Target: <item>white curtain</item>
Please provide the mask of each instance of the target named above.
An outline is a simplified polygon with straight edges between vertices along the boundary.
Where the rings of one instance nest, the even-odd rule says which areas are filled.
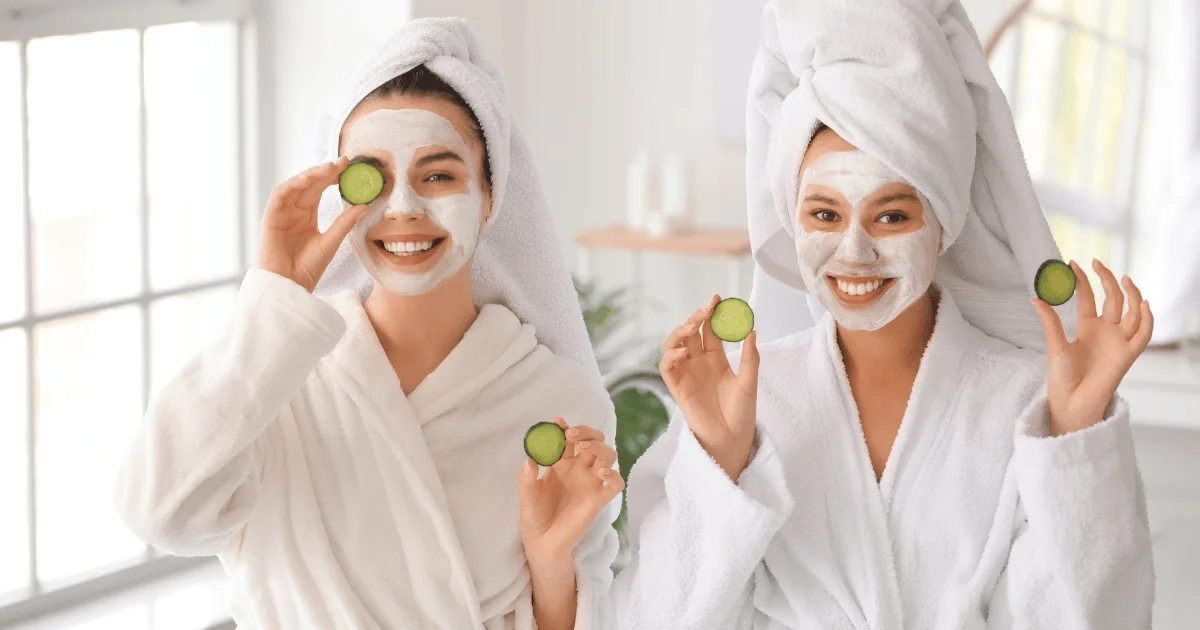
[[[1170,343],[1200,332],[1195,326],[1200,323],[1200,0],[1156,0],[1151,6],[1153,10],[1149,41],[1151,73],[1147,96],[1146,125],[1138,184],[1137,209],[1138,239],[1145,249],[1137,257],[1141,263],[1135,267],[1136,278],[1156,314],[1154,343]]]

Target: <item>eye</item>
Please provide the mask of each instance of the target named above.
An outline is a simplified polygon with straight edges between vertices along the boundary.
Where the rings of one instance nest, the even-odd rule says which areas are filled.
[[[839,215],[834,211],[826,209],[819,209],[821,210],[816,210],[811,213],[812,217],[819,221],[826,222],[836,222],[840,220]]]
[[[454,177],[447,173],[443,173],[439,172],[430,175],[425,178],[424,182],[438,182],[453,181]]]
[[[877,221],[888,224],[901,223],[909,220],[907,216],[899,212],[889,212],[878,217]]]

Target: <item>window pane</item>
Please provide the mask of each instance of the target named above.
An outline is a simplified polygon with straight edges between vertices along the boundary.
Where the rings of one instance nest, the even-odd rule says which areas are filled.
[[[5,506],[0,512],[0,594],[27,587],[29,578],[28,545],[28,463],[26,339],[24,329],[10,329],[0,332],[0,505]]]
[[[42,312],[133,295],[140,289],[140,241],[138,227],[139,185],[139,33],[127,30],[31,40],[28,50],[29,87],[30,187],[35,239],[35,308]]]
[[[236,179],[238,163],[236,25],[225,23],[187,23],[149,28],[145,35],[145,57],[148,140],[148,187],[150,220],[151,283],[158,290],[232,274],[237,268],[239,204]]]
[[[1093,30],[1099,30],[1100,26],[1100,5],[1105,0],[1063,0],[1063,13],[1068,17],[1085,28]]]
[[[201,630],[215,625],[229,618],[227,600],[228,588],[224,580],[216,583],[189,586],[155,599],[152,603],[153,623],[155,628],[186,630]]]
[[[1131,21],[1131,5],[1134,0],[1108,0],[1108,5],[1107,26],[1106,30],[1108,35],[1120,41],[1128,41],[1130,33]],[[1139,0],[1146,3],[1149,0]]]
[[[236,295],[236,287],[228,287],[203,292],[164,299],[153,304],[151,308],[152,335],[151,340],[152,391],[156,392],[170,380],[186,362],[192,358],[224,328]]]
[[[1063,0],[1034,0],[1033,9],[1054,13],[1061,13]]]
[[[18,319],[25,313],[24,256],[24,237],[23,218],[24,206],[20,85],[19,46],[13,42],[0,42],[0,322]]]
[[[1031,16],[1023,19],[1019,80],[1016,111],[1017,128],[1031,174],[1036,179],[1045,178],[1048,168],[1047,161],[1055,101],[1059,79],[1058,72],[1062,50],[1062,32],[1059,27],[1041,18]]]
[[[103,613],[99,616],[67,626],[62,630],[151,630],[149,603],[135,602],[115,611]]]
[[[38,326],[35,330],[37,442],[37,485],[39,580],[57,580],[143,554],[146,547],[120,522],[113,505],[116,467],[125,455],[142,413],[142,342],[141,311],[136,307],[125,307]]]
[[[1093,97],[1099,99],[1098,128],[1094,133],[1094,149],[1091,162],[1093,170],[1091,192],[1097,196],[1124,203],[1125,199],[1119,198],[1124,192],[1117,187],[1131,174],[1120,172],[1122,165],[1133,163],[1122,154],[1133,150],[1133,146],[1122,146],[1128,122],[1127,117],[1127,104],[1131,95],[1130,74],[1130,59],[1122,49],[1108,48],[1105,56],[1104,77]]]
[[[1053,163],[1050,177],[1065,188],[1080,189],[1087,185],[1085,169],[1091,164],[1086,147],[1090,146],[1093,130],[1089,128],[1089,107],[1095,95],[1096,67],[1099,45],[1094,37],[1068,32],[1063,53],[1065,66],[1059,84],[1058,101],[1053,125],[1051,150]]]

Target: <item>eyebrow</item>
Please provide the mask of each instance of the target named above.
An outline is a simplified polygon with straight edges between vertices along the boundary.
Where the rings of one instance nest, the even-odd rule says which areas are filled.
[[[884,196],[874,201],[871,205],[878,206],[886,205],[897,201],[911,201],[916,203],[920,203],[920,199],[916,195],[906,192],[902,192]]]
[[[443,151],[441,152],[425,156],[419,159],[415,165],[415,166],[419,168],[438,161],[449,160],[457,161],[465,164],[465,161],[456,153],[452,151]]]
[[[839,202],[830,196],[820,193],[813,193],[805,197],[804,202],[812,202],[823,203],[831,205],[839,205]]]
[[[373,156],[365,155],[360,155],[351,159],[350,164],[359,163],[365,163],[373,166],[383,172],[387,172],[391,169],[385,162]]]

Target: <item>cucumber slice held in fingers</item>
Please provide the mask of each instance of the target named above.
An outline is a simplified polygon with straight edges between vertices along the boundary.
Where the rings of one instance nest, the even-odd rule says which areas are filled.
[[[349,165],[339,178],[339,190],[343,198],[348,202],[354,205],[362,205],[371,203],[381,194],[384,184],[384,178],[381,172],[373,165],[362,162],[357,162]]]
[[[524,448],[527,455],[541,466],[550,466],[557,462],[564,455],[566,444],[565,431],[558,424],[551,422],[538,422],[528,429],[524,438]]]
[[[1050,259],[1043,263],[1039,268],[1035,276],[1035,290],[1038,297],[1052,306],[1058,306],[1066,303],[1074,294],[1077,280],[1074,272],[1068,264],[1060,260]]]
[[[724,342],[741,342],[754,330],[754,315],[752,310],[746,302],[738,298],[727,298],[720,301],[716,306],[710,319],[710,324],[715,335]]]

